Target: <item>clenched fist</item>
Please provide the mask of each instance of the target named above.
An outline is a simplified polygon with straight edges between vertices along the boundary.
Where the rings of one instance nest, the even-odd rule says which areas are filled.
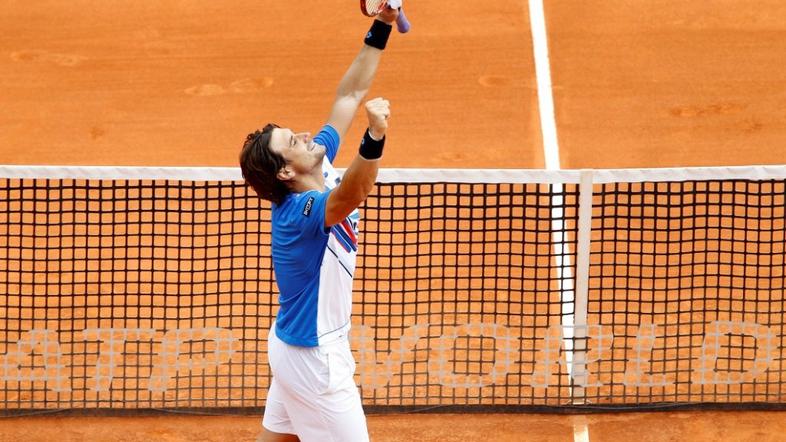
[[[390,106],[389,101],[382,98],[375,98],[365,103],[369,125],[369,132],[372,137],[377,140],[381,140],[385,135],[388,125],[388,120],[390,116]]]

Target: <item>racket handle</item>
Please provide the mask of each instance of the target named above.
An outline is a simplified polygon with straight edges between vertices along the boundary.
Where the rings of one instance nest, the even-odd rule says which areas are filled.
[[[406,17],[404,13],[403,8],[399,8],[399,13],[396,21],[398,33],[407,33],[410,29],[410,24]]]

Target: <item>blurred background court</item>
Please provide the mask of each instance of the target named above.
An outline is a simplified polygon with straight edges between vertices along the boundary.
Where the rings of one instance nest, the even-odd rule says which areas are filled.
[[[233,0],[216,3],[188,0],[173,2],[43,1],[9,3],[0,17],[0,164],[172,166],[234,166],[245,134],[271,120],[294,129],[316,131],[326,118],[337,81],[355,55],[367,26],[354,3],[332,2],[300,11],[285,2]],[[777,1],[710,0],[702,2],[545,0],[556,121],[562,168],[630,168],[783,164],[786,157],[786,72],[780,67],[786,48],[786,6]],[[382,95],[391,100],[393,116],[384,167],[451,168],[544,168],[545,162],[527,1],[459,1],[447,8],[440,3],[415,1],[405,4],[414,29],[407,36],[393,35],[369,97]],[[781,440],[786,431],[782,412],[727,411],[575,416],[518,414],[410,415],[370,416],[369,425],[373,440],[480,440],[492,434],[499,440],[574,440],[576,428],[587,428],[590,440]],[[259,428],[259,417],[35,417],[0,419],[0,440],[252,440]],[[347,166],[363,129],[364,114],[359,112],[336,163]]]

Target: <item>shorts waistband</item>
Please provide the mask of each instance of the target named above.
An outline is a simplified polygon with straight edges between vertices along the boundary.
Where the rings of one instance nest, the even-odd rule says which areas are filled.
[[[322,346],[345,342],[349,341],[349,332],[351,328],[351,322],[347,322],[346,324],[337,329],[324,334],[318,338],[318,346]],[[274,320],[271,325],[268,336],[269,339],[274,336],[277,340],[281,340],[276,333],[276,321]]]
[[[347,341],[350,328],[352,323],[348,322],[340,328],[324,334],[318,338],[319,346],[326,345]]]

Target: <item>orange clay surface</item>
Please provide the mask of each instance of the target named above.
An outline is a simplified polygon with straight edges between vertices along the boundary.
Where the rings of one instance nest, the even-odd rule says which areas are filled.
[[[527,414],[453,414],[369,416],[368,423],[371,440],[387,442],[463,442],[467,441],[534,442],[570,442],[585,429],[590,441],[603,442],[637,441],[656,442],[709,441],[742,441],[771,442],[782,441],[786,430],[786,420],[780,412],[658,412],[575,416]],[[61,418],[53,417],[0,419],[0,441],[60,441],[64,442],[103,441],[111,442],[188,441],[222,442],[227,441],[254,441],[260,429],[260,417],[212,416],[164,416],[160,417],[85,417]]]
[[[104,0],[42,1],[5,4],[0,20],[0,164],[234,166],[244,135],[270,121],[299,130],[316,131],[326,118],[338,80],[355,55],[368,25],[353,2],[309,2],[299,10],[291,2],[262,0],[109,2]],[[786,47],[786,5],[777,0],[680,2],[672,0],[590,1],[545,1],[560,152],[564,168],[645,167],[784,163],[786,156],[786,71],[781,68]],[[393,114],[383,167],[488,168],[543,168],[544,161],[527,1],[484,2],[463,0],[447,6],[439,2],[407,2],[412,33],[393,36],[369,95],[390,98]],[[369,428],[374,441],[569,441],[585,424],[591,441],[780,440],[786,432],[784,413],[724,412],[571,416],[549,415],[398,415],[369,417]],[[107,441],[253,440],[259,429],[259,417],[164,417],[150,418],[16,418],[0,420],[0,441],[96,440]],[[364,127],[364,115],[359,112],[336,163],[347,166]]]

